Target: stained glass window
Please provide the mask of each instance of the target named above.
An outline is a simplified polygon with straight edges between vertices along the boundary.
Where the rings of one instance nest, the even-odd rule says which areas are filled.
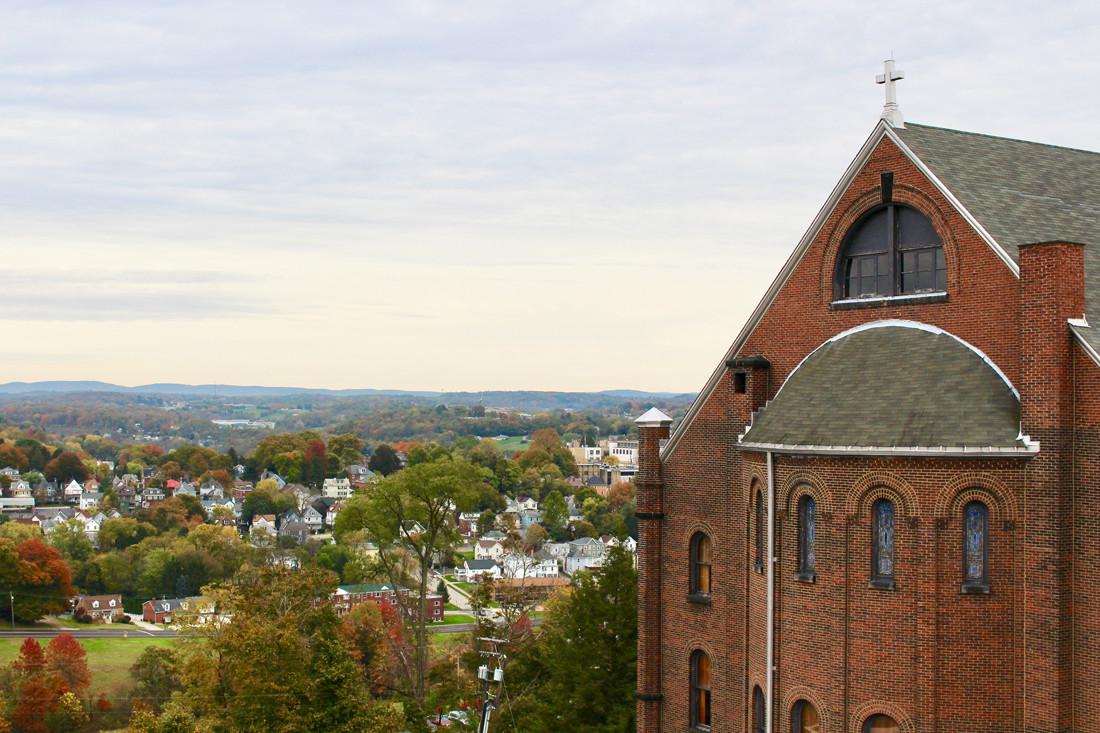
[[[764,695],[760,687],[754,687],[753,716],[753,729],[754,733],[766,733],[766,709]]]
[[[873,551],[872,581],[885,581],[886,586],[893,580],[895,571],[895,514],[893,502],[887,499],[879,499],[872,507]]]
[[[988,507],[978,500],[967,503],[963,510],[963,538],[964,542],[963,565],[963,591],[988,591],[987,561],[988,557]]]
[[[755,570],[762,571],[764,567],[764,515],[763,496],[762,492],[757,491],[755,499]]]
[[[691,657],[691,726],[698,728],[708,729],[710,725],[711,697],[711,673],[709,656],[701,650],[696,650]]]
[[[800,546],[799,551],[799,576],[806,580],[812,580],[815,573],[816,503],[813,497],[806,495],[800,500],[799,533]]]

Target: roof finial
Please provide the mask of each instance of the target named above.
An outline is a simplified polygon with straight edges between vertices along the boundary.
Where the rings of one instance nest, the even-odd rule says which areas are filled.
[[[886,102],[881,117],[895,128],[904,128],[903,116],[897,103],[895,82],[904,78],[904,71],[895,70],[895,62],[892,58],[885,61],[885,73],[876,76],[876,83],[885,85],[886,91]]]

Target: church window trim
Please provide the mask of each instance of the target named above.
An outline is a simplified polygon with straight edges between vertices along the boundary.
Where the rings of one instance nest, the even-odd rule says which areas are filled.
[[[710,537],[704,532],[700,531],[695,533],[691,538],[689,550],[690,556],[690,579],[688,601],[695,603],[710,605],[713,576],[712,571],[712,562],[713,544]]]
[[[984,594],[991,592],[988,576],[989,510],[986,504],[978,500],[967,502],[963,509],[963,548],[962,567],[963,579],[961,593]]]
[[[709,657],[704,650],[696,649],[690,657],[690,723],[692,728],[698,730],[710,730],[711,720],[711,663]]]
[[[896,299],[917,303],[924,300],[939,301],[946,300],[946,260],[942,241],[929,219],[912,207],[894,202],[889,202],[873,209],[859,218],[847,232],[837,260],[834,278],[834,307],[859,307],[867,303],[882,303]]]
[[[896,514],[894,502],[886,498],[880,498],[874,502],[871,509],[872,521],[872,571],[868,587],[894,591],[896,587],[895,575],[896,569]]]
[[[815,583],[816,551],[816,501],[811,495],[807,494],[799,498],[798,511],[798,566],[797,581]]]

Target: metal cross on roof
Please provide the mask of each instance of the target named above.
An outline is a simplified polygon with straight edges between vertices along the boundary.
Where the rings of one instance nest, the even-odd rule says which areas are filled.
[[[904,71],[895,70],[895,63],[893,59],[885,60],[885,73],[876,76],[876,83],[885,85],[886,93],[886,100],[881,117],[889,122],[893,127],[904,128],[903,117],[897,104],[895,82],[905,77]]]

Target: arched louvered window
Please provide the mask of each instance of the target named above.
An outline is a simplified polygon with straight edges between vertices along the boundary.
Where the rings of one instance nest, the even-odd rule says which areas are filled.
[[[872,507],[872,570],[870,583],[872,587],[891,589],[895,588],[895,511],[893,502],[884,498],[876,501]]]
[[[709,656],[701,650],[697,650],[692,653],[690,660],[690,710],[691,726],[698,729],[709,730],[711,722],[711,668]]]
[[[946,264],[942,243],[930,220],[916,210],[904,205],[890,204],[871,211],[855,223],[847,234],[837,265],[837,293],[839,298],[852,299],[945,291],[946,287]]]
[[[702,532],[698,532],[693,535],[690,545],[691,566],[690,593],[694,595],[709,596],[711,592],[711,558],[712,544],[708,535]]]
[[[988,508],[982,501],[970,501],[963,509],[963,576],[962,591],[972,593],[987,593],[990,589],[988,578],[988,545],[989,515]]]
[[[865,722],[861,733],[900,733],[901,729],[897,722],[889,716],[884,714],[876,714],[868,718]]]
[[[791,721],[792,725],[791,727],[792,733],[821,733],[822,729],[819,713],[811,703],[805,700],[801,700],[796,703],[792,709]]]

